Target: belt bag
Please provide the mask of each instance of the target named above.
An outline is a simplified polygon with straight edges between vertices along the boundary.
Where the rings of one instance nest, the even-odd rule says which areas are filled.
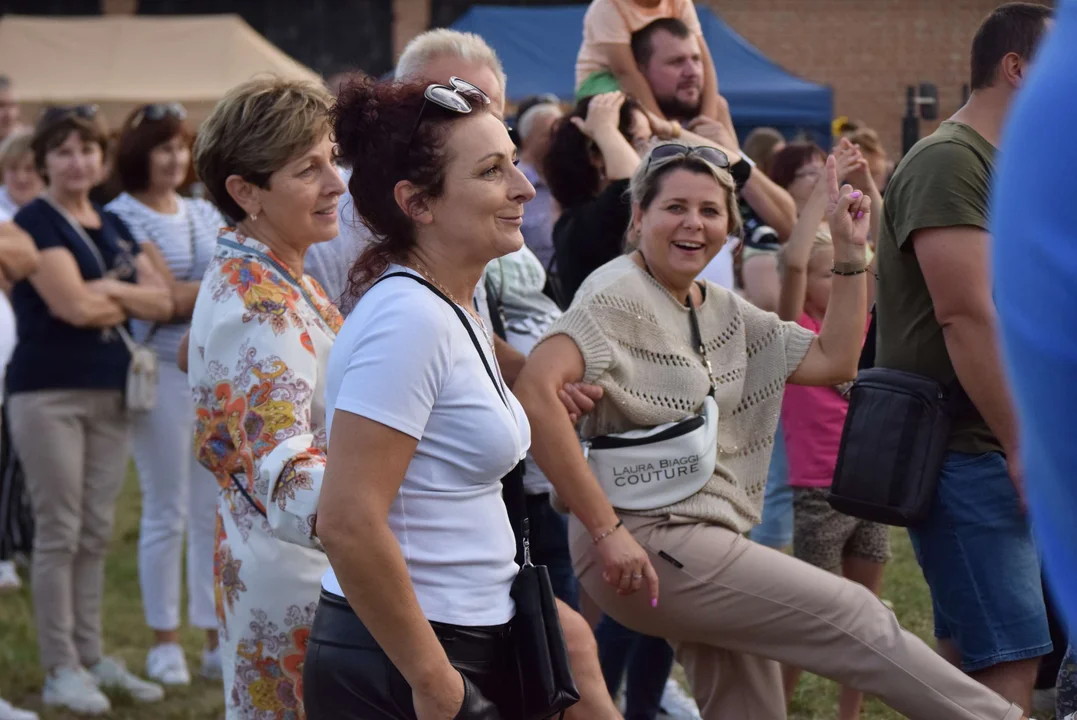
[[[667,506],[688,498],[704,487],[714,473],[717,457],[718,406],[712,396],[706,396],[702,413],[683,420],[645,429],[596,437],[584,442],[584,451],[591,469],[614,507],[627,510],[648,510]]]
[[[928,377],[892,369],[872,368],[861,371],[850,392],[850,403],[843,430],[829,501],[834,509],[851,516],[890,525],[906,527],[922,523],[929,515],[948,445],[952,418],[961,400],[967,397],[958,383],[949,388]]]

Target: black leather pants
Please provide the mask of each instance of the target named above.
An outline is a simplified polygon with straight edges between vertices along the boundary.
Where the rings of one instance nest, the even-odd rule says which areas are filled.
[[[303,674],[305,707],[308,720],[415,720],[411,689],[344,598],[323,591],[311,632]],[[494,627],[468,627],[431,623],[452,664],[464,676],[465,700],[457,719],[462,720],[511,720],[518,715],[518,683],[507,625]]]

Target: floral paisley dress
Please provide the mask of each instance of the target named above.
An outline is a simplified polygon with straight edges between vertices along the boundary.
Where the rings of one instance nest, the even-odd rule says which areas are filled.
[[[194,450],[200,463],[213,472],[220,485],[217,515],[214,571],[216,604],[221,640],[227,720],[290,720],[302,718],[302,665],[327,559],[312,531],[325,463],[326,440],[324,394],[325,365],[342,318],[315,279],[296,276],[263,244],[231,229],[223,231],[202,283],[191,324],[188,374],[196,406]]]

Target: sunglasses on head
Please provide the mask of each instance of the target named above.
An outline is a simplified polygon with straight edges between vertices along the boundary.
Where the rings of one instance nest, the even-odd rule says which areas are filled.
[[[681,144],[665,144],[654,147],[650,152],[647,159],[648,167],[653,162],[674,158],[687,158],[695,156],[719,168],[728,170],[730,164],[728,156],[719,149],[707,146],[689,146]]]
[[[131,125],[131,129],[137,128],[144,120],[156,122],[168,117],[181,121],[185,120],[187,116],[187,112],[185,108],[182,104],[173,102],[174,103],[160,103],[148,104],[141,107],[135,116]]]
[[[408,140],[409,148],[423,119],[428,104],[433,103],[444,109],[461,114],[467,114],[472,112],[474,102],[489,105],[491,101],[488,95],[478,87],[471,83],[454,76],[450,78],[450,85],[434,84],[429,85],[424,92],[424,100]]]
[[[42,113],[41,122],[50,124],[70,117],[74,117],[87,120],[92,120],[97,116],[98,110],[98,106],[94,104],[79,104],[81,105],[59,106],[50,106],[45,108]]]

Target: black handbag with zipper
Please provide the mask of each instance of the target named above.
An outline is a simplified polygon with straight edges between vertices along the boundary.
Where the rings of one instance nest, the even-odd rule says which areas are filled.
[[[948,446],[952,421],[972,404],[957,381],[947,386],[923,375],[887,368],[870,368],[861,371],[850,392],[848,411],[843,429],[834,476],[828,499],[834,509],[846,515],[894,526],[909,527],[923,523],[930,513]]]

